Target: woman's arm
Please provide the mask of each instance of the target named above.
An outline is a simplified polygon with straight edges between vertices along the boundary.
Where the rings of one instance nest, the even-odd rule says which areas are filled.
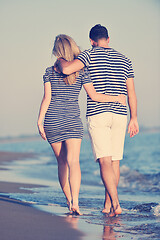
[[[85,90],[89,96],[93,101],[102,102],[118,102],[122,104],[122,105],[126,105],[126,96],[122,94],[121,94],[117,96],[109,95],[105,94],[97,93],[93,85],[93,83],[87,83],[83,85],[83,86]]]
[[[50,82],[46,82],[44,85],[44,94],[41,104],[39,112],[39,114],[37,123],[39,132],[41,136],[44,140],[46,140],[46,136],[43,125],[43,121],[47,110],[49,106],[51,99],[51,86]]]

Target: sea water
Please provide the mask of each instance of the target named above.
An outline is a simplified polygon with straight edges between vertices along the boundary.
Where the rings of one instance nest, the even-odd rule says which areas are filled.
[[[0,143],[0,151],[22,152],[37,153],[36,157],[32,159],[22,160],[6,163],[7,167],[10,171],[1,171],[0,180],[44,185],[45,187],[30,189],[34,191],[30,193],[13,193],[8,196],[31,203],[34,206],[48,212],[63,216],[75,227],[87,233],[83,240],[114,239],[160,239],[160,149],[160,132],[153,133],[149,132],[142,132],[133,138],[125,137],[124,158],[121,162],[120,168],[121,174],[118,190],[120,203],[123,211],[120,216],[111,218],[101,213],[104,200],[104,187],[100,178],[99,167],[94,161],[90,140],[87,133],[85,133],[82,143],[80,157],[80,161],[82,176],[81,186],[79,198],[79,203],[83,216],[79,217],[73,217],[67,214],[66,201],[58,183],[57,168],[56,160],[49,144],[41,139],[12,142]]]

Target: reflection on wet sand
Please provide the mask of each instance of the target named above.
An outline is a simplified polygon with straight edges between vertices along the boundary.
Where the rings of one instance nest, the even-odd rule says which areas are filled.
[[[117,236],[117,234],[114,230],[114,228],[119,226],[121,225],[120,218],[121,217],[109,217],[105,222],[105,224],[103,230],[102,240],[110,239],[115,240],[116,240]]]
[[[115,217],[106,217],[104,223],[103,227],[103,231],[101,237],[99,236],[100,237],[96,240],[100,239],[99,240],[116,240],[118,236],[119,238],[120,236],[116,230],[114,229],[121,226],[121,224],[122,226],[119,215]],[[71,214],[67,214],[66,218],[65,218],[67,222],[69,222],[71,224],[73,229],[79,229],[78,223],[80,218],[77,216]],[[95,227],[93,223],[93,228]]]
[[[72,228],[77,229],[78,229],[78,225],[79,217],[76,216],[71,214],[68,214],[66,218],[65,218],[67,222],[69,222],[72,226]]]

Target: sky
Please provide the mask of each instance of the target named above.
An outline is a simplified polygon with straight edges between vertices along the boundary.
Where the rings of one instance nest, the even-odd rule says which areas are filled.
[[[99,23],[107,27],[110,38],[110,46],[130,58],[132,62],[135,74],[135,84],[138,103],[138,121],[141,126],[150,127],[155,127],[160,126],[160,43],[160,0],[83,0],[79,1],[75,0],[26,0],[0,0],[0,31],[1,35],[0,40],[0,137],[37,134],[37,121],[39,109],[43,94],[43,84],[42,77],[45,71],[46,67],[53,65],[55,60],[51,53],[55,36],[61,33],[69,35],[75,40],[82,50],[90,48],[90,44],[88,35],[91,27]],[[80,95],[80,104],[83,122],[85,126],[85,120],[86,99],[84,91]]]

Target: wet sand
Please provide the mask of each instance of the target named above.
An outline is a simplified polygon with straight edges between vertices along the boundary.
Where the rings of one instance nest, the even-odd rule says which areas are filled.
[[[70,223],[66,222],[65,218],[57,216],[37,210],[27,203],[12,199],[7,196],[7,193],[14,193],[27,192],[30,190],[20,189],[23,188],[30,188],[41,187],[40,185],[24,184],[14,183],[8,182],[4,182],[0,181],[0,224],[1,228],[0,233],[1,239],[6,240],[36,240],[34,239],[43,240],[45,239],[50,240],[80,240],[83,235],[83,233],[75,229],[73,229]],[[35,156],[32,154],[24,153],[20,153],[0,152],[0,169],[4,167],[4,163],[7,161],[11,161],[21,159],[30,158]],[[2,194],[5,193],[5,196]]]

